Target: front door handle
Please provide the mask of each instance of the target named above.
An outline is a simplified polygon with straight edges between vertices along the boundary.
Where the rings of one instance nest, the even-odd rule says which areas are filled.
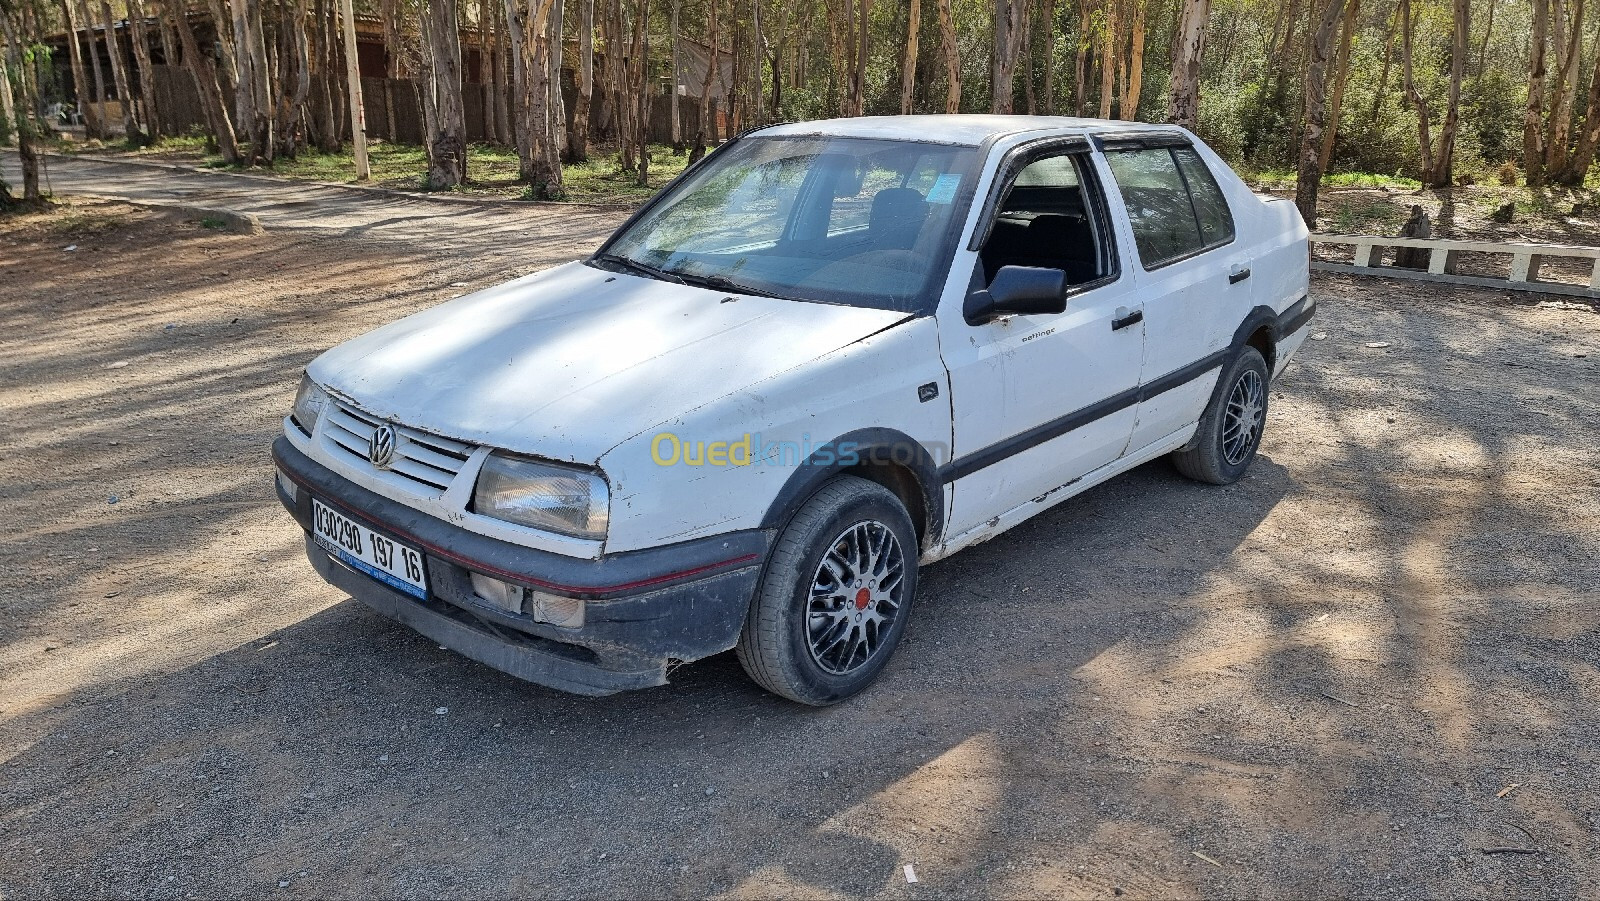
[[[1249,278],[1251,274],[1250,268],[1246,267],[1231,271],[1228,278],[1230,284],[1235,284]]]
[[[1113,318],[1112,323],[1113,330],[1119,330],[1142,322],[1144,318],[1144,314],[1142,309],[1124,313]]]

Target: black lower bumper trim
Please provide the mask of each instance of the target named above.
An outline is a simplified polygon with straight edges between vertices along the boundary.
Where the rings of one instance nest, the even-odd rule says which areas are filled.
[[[320,546],[308,541],[307,551],[314,568],[326,581],[383,615],[398,622],[467,657],[521,679],[572,693],[595,696],[666,684],[666,660],[655,666],[626,671],[608,670],[584,660],[554,642],[507,631],[492,630],[452,606],[439,601],[421,602],[333,561]]]

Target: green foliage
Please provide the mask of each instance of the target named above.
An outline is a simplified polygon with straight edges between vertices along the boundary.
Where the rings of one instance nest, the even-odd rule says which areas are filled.
[[[1268,78],[1243,88],[1239,108],[1239,157],[1245,164],[1255,166],[1290,166],[1297,156],[1296,138],[1301,102],[1290,94],[1287,78]]]
[[[1464,90],[1462,121],[1475,139],[1478,157],[1486,163],[1517,157],[1521,151],[1521,116],[1526,90],[1526,84],[1503,71],[1490,70],[1470,82]]]

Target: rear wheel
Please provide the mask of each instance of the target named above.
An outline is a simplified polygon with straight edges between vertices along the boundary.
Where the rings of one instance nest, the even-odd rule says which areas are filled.
[[[812,706],[835,703],[861,691],[878,676],[900,640],[916,589],[918,545],[915,530],[903,505],[893,493],[873,482],[849,475],[831,479],[807,501],[779,537],[737,646],[738,659],[751,678],[774,693]]]
[[[1268,405],[1269,370],[1260,352],[1252,347],[1245,347],[1223,373],[1211,403],[1203,415],[1190,446],[1171,455],[1175,466],[1183,474],[1193,479],[1214,484],[1231,484],[1243,476],[1254,459],[1262,437]]]

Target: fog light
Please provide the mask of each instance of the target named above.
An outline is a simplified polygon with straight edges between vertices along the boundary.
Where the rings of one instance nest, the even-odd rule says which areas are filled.
[[[524,588],[474,572],[470,572],[470,581],[474,591],[480,598],[509,613],[518,614],[522,612],[525,592]]]
[[[535,620],[566,628],[581,628],[585,621],[585,602],[579,599],[556,596],[537,591],[529,591],[530,601],[530,614]]]
[[[298,501],[298,490],[297,486],[286,474],[279,470],[276,474],[279,489],[292,501]]]

